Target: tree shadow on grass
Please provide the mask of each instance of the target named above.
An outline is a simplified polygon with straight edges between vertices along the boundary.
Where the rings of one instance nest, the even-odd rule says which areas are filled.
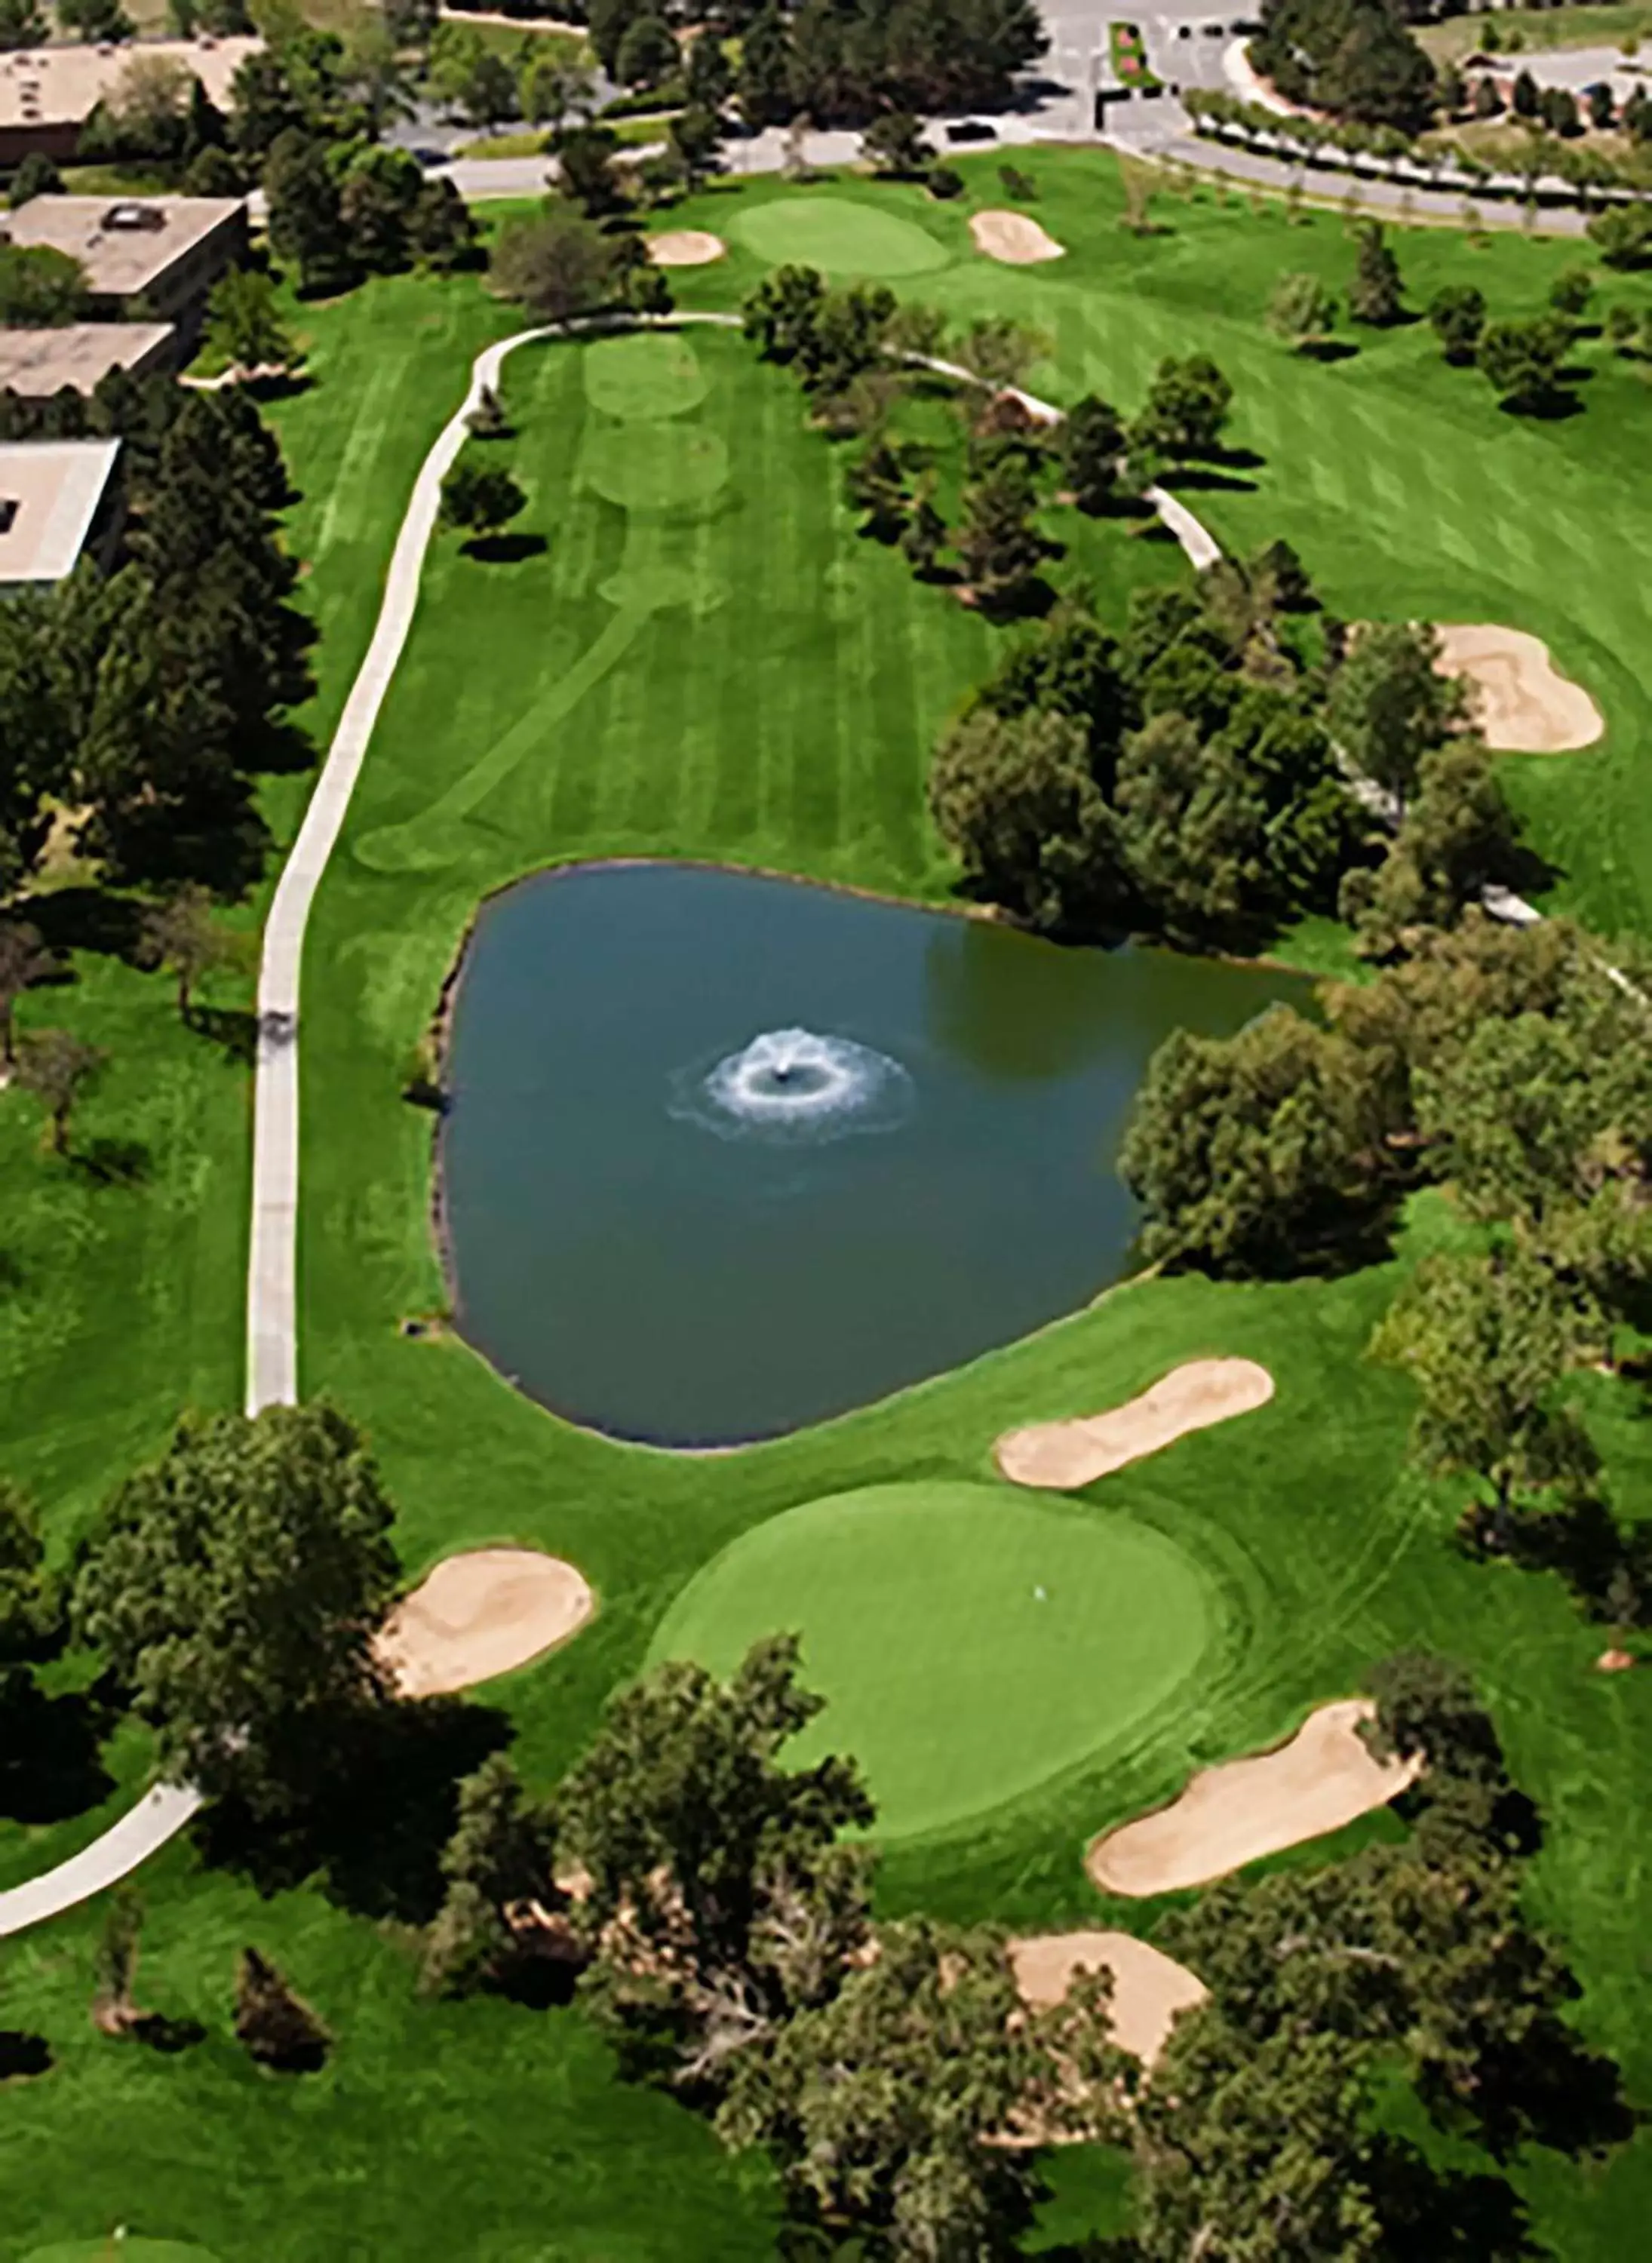
[[[444,1897],[439,1857],[457,1822],[457,1782],[510,1741],[514,1732],[508,1717],[497,1710],[449,1697],[388,1704],[341,1725],[334,1734],[311,1738],[315,1779],[307,1796],[277,1815],[255,1811],[241,1800],[225,1799],[205,1810],[196,1826],[198,1842],[208,1863],[241,1871],[266,1896],[317,1879],[330,1899],[355,1914],[419,1925],[431,1922]]]
[[[49,949],[62,952],[81,949],[134,962],[141,942],[142,907],[134,901],[100,888],[88,886],[69,887],[28,900],[23,911]]]
[[[0,1815],[24,1826],[50,1825],[77,1816],[98,1805],[115,1787],[100,1758],[101,1741],[112,1724],[109,1710],[92,1695],[46,1695],[25,1667],[0,1667]]]
[[[105,1135],[100,1135],[76,1144],[69,1159],[73,1170],[101,1185],[133,1187],[147,1183],[152,1175],[153,1153],[143,1141]]]
[[[37,2077],[47,2071],[53,2064],[53,2056],[46,2038],[37,2035],[14,2030],[0,2029],[0,2083]]]
[[[234,1062],[250,1066],[256,1059],[259,1023],[256,1014],[246,1010],[197,1005],[191,1009],[190,1027],[221,1046]]]
[[[462,546],[464,555],[479,562],[501,565],[518,563],[545,553],[548,546],[544,534],[530,532],[505,533],[474,538]]]
[[[1551,2014],[1540,2018],[1518,2046],[1482,2057],[1475,2101],[1477,2133],[1496,2159],[1508,2159],[1524,2144],[1532,2144],[1572,2157],[1603,2154],[1633,2138],[1642,2119],[1624,2095],[1620,2069],[1612,2058],[1591,2052],[1563,2019]]]
[[[1357,357],[1360,350],[1355,341],[1333,338],[1327,338],[1305,343],[1298,349],[1299,358],[1330,366],[1345,362]]]
[[[1576,392],[1564,387],[1532,399],[1505,399],[1498,403],[1499,413],[1513,419],[1542,423],[1554,423],[1570,420],[1583,412],[1584,403]]]

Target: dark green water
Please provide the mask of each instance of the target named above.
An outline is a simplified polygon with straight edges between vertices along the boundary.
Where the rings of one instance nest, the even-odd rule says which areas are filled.
[[[443,1163],[459,1327],[497,1367],[548,1407],[617,1435],[677,1444],[721,1443],[794,1429],[953,1366],[1081,1305],[1127,1270],[1137,1215],[1114,1166],[1128,1106],[1153,1049],[1176,1026],[1222,1034],[1302,986],[1282,975],[1149,951],[1069,951],[983,923],[741,873],[650,864],[583,868],[524,881],[483,909],[454,1005]],[[800,1030],[831,1042],[823,1047],[786,1039],[716,1074],[762,1033]]]

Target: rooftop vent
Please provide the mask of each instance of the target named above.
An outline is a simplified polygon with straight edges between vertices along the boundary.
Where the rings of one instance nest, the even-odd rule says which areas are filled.
[[[162,206],[133,202],[121,202],[111,206],[104,214],[101,225],[107,231],[139,232],[158,230],[165,226],[165,212]]]
[[[19,507],[18,499],[0,496],[0,536],[11,531],[15,522]]]

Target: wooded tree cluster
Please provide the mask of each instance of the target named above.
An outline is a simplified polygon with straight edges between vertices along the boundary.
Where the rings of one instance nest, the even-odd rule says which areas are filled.
[[[308,758],[286,718],[312,688],[306,655],[314,631],[290,603],[297,570],[281,546],[275,513],[290,498],[278,443],[239,389],[205,393],[115,373],[91,401],[0,401],[0,426],[19,437],[112,431],[123,438],[121,469],[132,505],[122,563],[106,581],[86,563],[51,591],[24,593],[0,610],[0,886],[17,889],[36,868],[56,805],[83,811],[75,838],[114,883],[167,886],[192,879],[234,895],[257,876],[268,836],[252,799],[257,774]]]
[[[1438,91],[1434,67],[1407,26],[1404,11],[1391,0],[1261,0],[1261,31],[1250,47],[1252,62],[1287,99],[1367,125],[1390,126],[1408,133],[1419,132],[1431,121]]]
[[[1114,639],[1075,600],[1060,606],[1034,641],[1014,651],[941,738],[931,771],[931,809],[971,889],[1042,930],[1069,936],[1151,934],[1188,947],[1254,948],[1289,919],[1312,910],[1354,918],[1365,948],[1380,956],[1420,920],[1451,924],[1511,853],[1513,825],[1482,749],[1460,735],[1461,697],[1435,669],[1432,633],[1399,625],[1373,627],[1351,643],[1341,625],[1321,618],[1295,554],[1278,543],[1247,563],[1223,560],[1187,589],[1137,592],[1122,637]]]

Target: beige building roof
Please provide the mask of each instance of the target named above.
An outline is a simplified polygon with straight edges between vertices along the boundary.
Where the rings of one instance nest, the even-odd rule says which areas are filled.
[[[171,324],[103,322],[36,329],[0,328],[0,389],[31,396],[47,396],[67,386],[88,394],[112,368],[143,368],[163,358],[175,332]]]
[[[0,55],[0,128],[83,121],[98,102],[113,94],[134,58],[165,58],[182,63],[200,79],[217,107],[227,108],[230,82],[243,60],[264,47],[261,38],[242,36],[91,45],[83,44],[43,47]]]
[[[240,199],[155,197],[127,199],[51,194],[39,196],[0,221],[0,235],[24,247],[52,246],[80,260],[86,271],[89,286],[95,294],[125,298],[143,292],[182,256],[243,206]]]
[[[0,444],[0,585],[55,582],[71,570],[83,548],[120,451],[119,440]]]

